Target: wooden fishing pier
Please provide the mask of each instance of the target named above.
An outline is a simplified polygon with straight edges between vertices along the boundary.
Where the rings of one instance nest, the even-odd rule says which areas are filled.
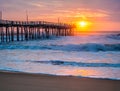
[[[32,40],[40,39],[49,38],[51,36],[68,36],[73,35],[73,28],[72,30],[73,26],[72,25],[60,23],[56,23],[41,21],[28,21],[30,22],[24,21],[14,21],[4,20],[0,20],[0,43],[6,42],[21,41],[27,40],[25,41]]]

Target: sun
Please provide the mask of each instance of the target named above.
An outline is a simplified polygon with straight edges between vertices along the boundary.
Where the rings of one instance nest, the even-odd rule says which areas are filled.
[[[80,21],[79,24],[80,27],[87,27],[87,25],[88,25],[86,21]]]
[[[87,21],[79,21],[78,23],[77,21],[77,26],[80,28],[86,28],[91,24]]]
[[[80,21],[76,22],[76,25],[77,29],[89,29],[92,23],[89,21],[81,20],[83,21]]]
[[[80,20],[82,21],[77,21],[75,25],[76,25],[76,33],[83,33],[87,32],[87,33],[92,31],[92,27],[93,23],[90,21],[84,20]]]

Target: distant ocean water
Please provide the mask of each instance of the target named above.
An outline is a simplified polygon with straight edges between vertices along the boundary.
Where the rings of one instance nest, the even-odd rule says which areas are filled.
[[[87,34],[81,34],[78,36],[74,36],[60,37],[58,38],[52,37],[49,39],[31,41],[17,42],[11,43],[5,44],[7,43],[1,44],[0,45],[0,70],[7,71],[13,71],[31,73],[35,73],[39,74],[40,73],[44,74],[57,75],[67,75],[84,77],[101,78],[113,79],[120,80],[120,33],[119,31],[117,32],[103,32]]]

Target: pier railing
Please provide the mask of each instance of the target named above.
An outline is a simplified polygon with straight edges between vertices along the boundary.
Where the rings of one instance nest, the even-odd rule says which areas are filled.
[[[73,35],[73,26],[69,24],[60,23],[56,23],[43,21],[28,21],[30,22],[24,21],[14,21],[4,20],[0,20],[0,43],[5,42],[20,41],[27,40],[25,41],[37,39],[48,38],[51,36],[68,36]]]

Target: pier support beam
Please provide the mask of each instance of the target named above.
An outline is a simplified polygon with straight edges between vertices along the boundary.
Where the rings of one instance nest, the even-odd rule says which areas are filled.
[[[64,24],[59,24],[47,22],[42,21],[36,22],[38,21],[34,22],[31,22],[15,21],[1,20],[0,23],[0,43],[5,42],[22,41],[27,40],[25,41],[32,40],[41,39],[42,37],[42,39],[46,38],[50,38],[50,36],[65,36],[72,35],[72,30],[70,29],[73,29],[69,26]]]

